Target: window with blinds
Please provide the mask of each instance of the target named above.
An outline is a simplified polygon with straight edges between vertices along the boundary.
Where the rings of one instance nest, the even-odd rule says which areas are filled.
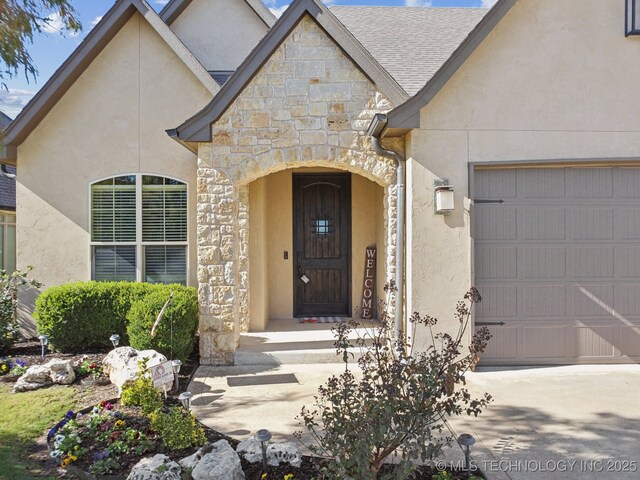
[[[124,176],[114,178],[96,183],[92,187],[92,242],[136,242],[136,176]]]
[[[186,283],[187,264],[187,187],[184,183],[165,177],[145,175],[128,175],[109,179],[92,184],[91,193],[91,235],[93,258],[93,279],[100,281],[138,280],[153,283]]]

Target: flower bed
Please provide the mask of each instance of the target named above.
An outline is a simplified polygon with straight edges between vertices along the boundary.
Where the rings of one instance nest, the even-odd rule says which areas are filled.
[[[27,369],[27,362],[18,358],[6,357],[2,357],[0,360],[0,380],[5,381],[14,381],[22,375]]]
[[[198,451],[198,446],[180,449],[169,448],[164,442],[160,433],[152,428],[152,421],[136,407],[126,407],[110,402],[102,402],[96,406],[78,413],[68,412],[63,420],[50,430],[48,436],[50,455],[59,465],[80,478],[92,478],[116,480],[125,479],[132,468],[140,459],[162,453],[174,460],[178,461]],[[301,468],[294,468],[287,464],[268,467],[267,472],[263,471],[261,463],[250,463],[241,457],[241,464],[247,480],[310,480],[321,478],[322,461],[314,457],[304,456]],[[235,450],[239,442],[198,423],[202,429],[207,442],[214,443],[222,439],[227,440]],[[416,473],[415,480],[430,480],[438,472],[427,467],[423,467]],[[454,472],[435,478],[448,480],[467,479],[466,473]],[[393,466],[382,468],[381,475],[392,473]],[[177,405],[176,401],[169,398],[169,404]]]

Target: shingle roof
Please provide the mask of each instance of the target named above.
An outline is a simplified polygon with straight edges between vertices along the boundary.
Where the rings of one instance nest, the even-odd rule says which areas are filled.
[[[401,7],[332,6],[331,11],[372,55],[410,95],[416,94],[446,61],[489,10],[482,8]]]
[[[4,130],[12,121],[12,119],[4,113],[5,112],[0,111],[0,130]]]
[[[8,178],[0,175],[0,210],[7,210],[16,211],[16,186],[15,179]],[[7,166],[7,172],[15,174],[16,172],[15,167]]]

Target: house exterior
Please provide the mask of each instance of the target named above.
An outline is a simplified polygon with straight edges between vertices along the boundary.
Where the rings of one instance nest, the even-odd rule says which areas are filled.
[[[488,324],[494,336],[483,360],[486,364],[551,364],[636,362],[640,357],[638,283],[640,271],[640,123],[633,79],[640,42],[625,34],[625,4],[595,0],[499,0],[491,10],[387,7],[326,7],[317,0],[296,0],[277,22],[259,1],[239,0],[172,0],[158,16],[143,0],[120,0],[7,131],[4,162],[17,165],[18,265],[33,264],[38,278],[48,286],[75,280],[128,280],[185,283],[199,288],[201,363],[232,364],[241,333],[267,329],[271,320],[352,316],[375,265],[374,298],[387,300],[398,334],[410,334],[417,349],[425,347],[429,333],[409,327],[408,313],[416,311],[440,318],[439,329],[454,333],[459,326],[451,311],[471,285],[477,285],[484,298],[474,317],[476,327]],[[36,291],[21,295],[25,326]],[[440,212],[437,208],[452,192],[455,205]],[[364,251],[375,245],[378,261],[371,264]],[[398,285],[396,295],[383,291],[388,280]]]

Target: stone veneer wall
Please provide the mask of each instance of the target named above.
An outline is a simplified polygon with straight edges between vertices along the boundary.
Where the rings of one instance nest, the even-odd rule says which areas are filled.
[[[302,20],[225,113],[212,127],[212,143],[200,144],[198,159],[198,274],[200,307],[200,354],[202,364],[232,364],[240,333],[249,329],[249,267],[248,263],[249,213],[248,184],[255,179],[283,169],[298,167],[332,167],[359,174],[385,187],[385,258],[388,278],[394,275],[396,207],[395,166],[391,160],[376,156],[371,150],[366,130],[375,113],[387,111],[392,107],[386,99],[310,16]],[[389,145],[401,151],[403,144]]]

